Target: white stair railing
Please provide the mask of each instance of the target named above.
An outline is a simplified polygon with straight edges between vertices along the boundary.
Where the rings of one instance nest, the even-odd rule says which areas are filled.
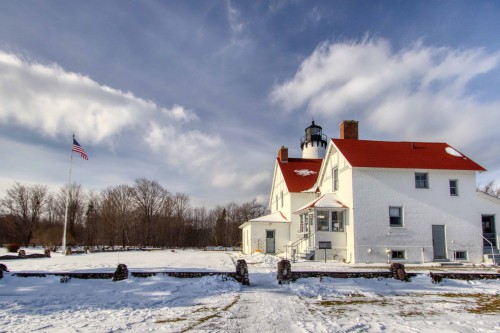
[[[494,248],[492,242],[491,242],[481,234],[479,235],[490,244],[491,251],[493,264],[496,265],[495,259]]]

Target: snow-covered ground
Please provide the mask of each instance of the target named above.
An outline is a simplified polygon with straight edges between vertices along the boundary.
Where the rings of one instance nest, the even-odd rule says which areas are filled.
[[[278,257],[260,254],[245,256],[236,252],[177,250],[175,251],[139,251],[85,254],[64,256],[53,252],[52,258],[11,260],[0,261],[11,270],[0,281],[0,332],[117,332],[121,331],[146,332],[396,332],[500,332],[500,281],[471,281],[445,280],[439,285],[433,284],[428,276],[423,274],[413,278],[411,282],[403,282],[391,279],[342,279],[318,278],[300,279],[294,283],[279,285],[276,279]],[[125,263],[130,271],[234,271],[236,259],[246,259],[249,267],[251,286],[243,286],[233,281],[226,281],[220,276],[186,279],[161,276],[146,278],[130,278],[124,281],[71,279],[68,283],[60,283],[60,277],[22,278],[10,275],[17,272],[59,272],[70,271],[93,272],[114,272],[118,263]],[[292,270],[326,270],[381,269],[376,267],[350,266],[336,263],[308,262],[292,263]],[[427,272],[432,268],[420,265],[412,269]],[[476,267],[472,269],[496,273],[496,269]],[[26,249],[28,254],[41,251]],[[6,254],[2,248],[0,255]]]

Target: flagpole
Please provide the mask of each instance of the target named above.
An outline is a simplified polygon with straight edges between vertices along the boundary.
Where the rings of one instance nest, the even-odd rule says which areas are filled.
[[[69,172],[68,183],[66,199],[65,215],[64,226],[62,244],[62,254],[65,255],[66,253],[66,248],[67,228],[68,215],[69,203],[69,199],[71,183],[71,178],[73,154],[73,149],[71,149],[70,166]],[[73,133],[73,139],[71,143],[71,147],[73,148],[74,137],[75,137]]]

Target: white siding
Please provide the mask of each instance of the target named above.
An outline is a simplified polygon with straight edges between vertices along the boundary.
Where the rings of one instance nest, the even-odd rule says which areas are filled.
[[[244,238],[243,247],[243,252],[246,254],[251,254],[258,250],[266,254],[266,230],[275,230],[275,250],[277,254],[285,251],[285,245],[288,245],[289,239],[289,223],[265,222],[251,222],[242,229]],[[248,239],[244,236],[248,233],[250,242],[245,241]]]
[[[473,262],[482,262],[481,220],[474,208],[475,201],[475,173],[471,171],[457,171],[355,168],[353,172],[354,216],[355,262],[383,262],[389,260],[386,249],[406,251],[406,262],[420,263],[433,261],[432,225],[445,225],[447,257],[453,259],[453,250],[459,249],[468,251],[469,260]],[[403,227],[389,227],[389,206],[403,207]],[[428,173],[429,189],[415,189],[415,171]],[[459,196],[449,196],[449,179],[459,179]]]

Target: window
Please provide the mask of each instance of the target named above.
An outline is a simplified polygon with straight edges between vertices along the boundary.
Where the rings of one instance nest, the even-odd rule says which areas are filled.
[[[450,194],[450,196],[458,196],[458,180],[449,180]]]
[[[333,211],[331,212],[332,220],[331,218],[332,226],[331,230],[337,232],[343,232],[344,230],[344,213],[340,211]]]
[[[405,259],[405,251],[403,250],[391,250],[391,259]]]
[[[389,207],[390,226],[393,227],[401,227],[403,226],[402,211],[402,207]]]
[[[320,231],[329,231],[329,212],[327,211],[318,211],[317,214],[317,230]]]
[[[426,173],[415,173],[415,187],[418,188],[425,188],[425,189],[429,188],[428,183],[428,174]]]
[[[455,254],[455,260],[467,260],[467,251],[456,251],[454,252]]]
[[[308,232],[309,230],[309,215],[307,214],[302,215],[304,216],[304,232]]]
[[[335,191],[339,189],[338,169],[337,167],[336,167],[332,170],[333,184],[333,190]]]
[[[300,233],[304,232],[304,225],[305,215],[303,214],[301,215],[300,216],[300,226],[299,231]]]
[[[281,202],[281,206],[283,209],[284,203],[283,192],[282,190],[280,194]]]

